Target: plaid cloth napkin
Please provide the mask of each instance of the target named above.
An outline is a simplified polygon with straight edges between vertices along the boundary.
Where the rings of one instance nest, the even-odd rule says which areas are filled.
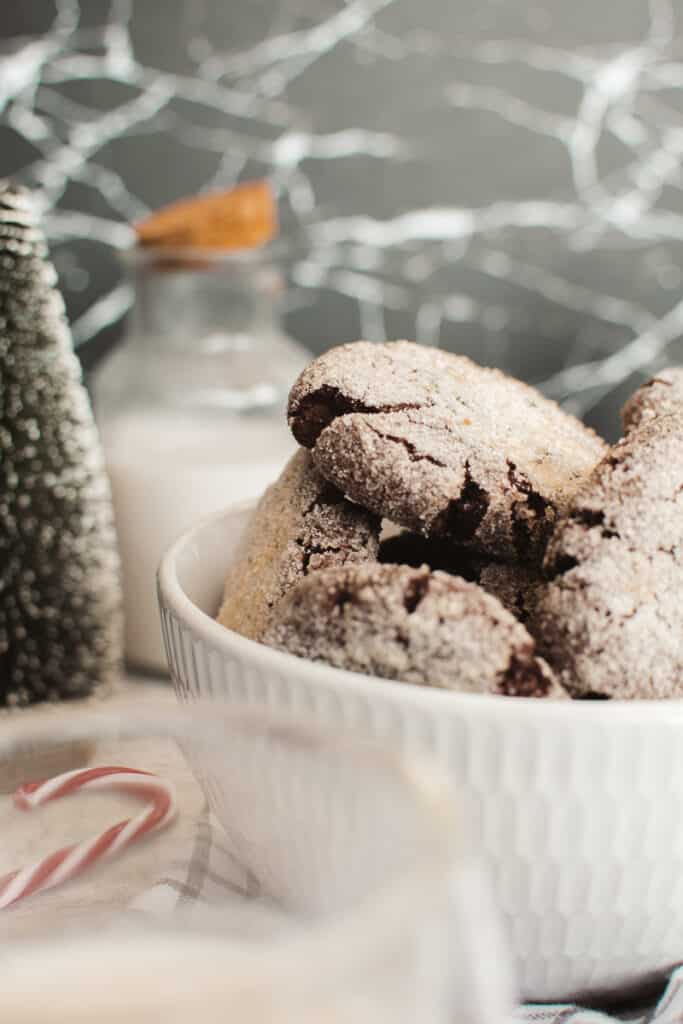
[[[514,1020],[526,1024],[611,1024],[611,1022],[628,1022],[628,1024],[680,1024],[683,1019],[683,967],[678,967],[672,972],[665,990],[660,999],[653,1006],[634,1012],[625,1012],[616,1017],[598,1010],[582,1008],[572,1004],[532,1005],[519,1007],[514,1016]]]
[[[239,938],[264,936],[285,923],[284,917],[262,900],[257,880],[237,859],[222,828],[204,810],[198,820],[196,832],[189,848],[170,864],[165,875],[131,904],[130,909],[135,913],[164,916],[178,911],[191,916],[215,912],[219,907],[221,923],[228,922],[229,931]],[[673,971],[663,994],[653,1005],[621,1012],[616,1016],[571,1004],[533,1005],[520,1006],[513,1015],[514,1024],[622,1024],[683,1024],[683,965]],[[225,915],[226,903],[230,905],[230,915]]]
[[[194,908],[198,913],[228,899],[232,901],[237,898],[246,904],[260,896],[257,881],[247,868],[243,867],[229,847],[228,839],[221,827],[211,817],[206,807],[197,819],[196,832],[189,850],[181,851],[178,857],[167,866],[166,873],[149,889],[135,899],[129,908],[143,913],[165,915],[181,909],[186,912]]]

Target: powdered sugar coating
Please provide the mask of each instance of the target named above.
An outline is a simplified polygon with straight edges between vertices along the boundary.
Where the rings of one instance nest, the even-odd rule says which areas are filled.
[[[427,535],[443,536],[504,558],[540,559],[557,515],[567,509],[574,493],[604,453],[605,445],[594,433],[530,387],[493,369],[481,367],[464,357],[405,341],[381,344],[358,342],[333,349],[313,362],[301,375],[290,394],[289,421],[298,442],[310,447],[319,470],[351,499],[392,521]]]
[[[683,412],[647,420],[614,446],[577,497],[570,515],[560,524],[548,546],[544,568],[552,578],[540,596],[533,626],[542,648],[567,687],[574,693],[595,693],[624,698],[657,698],[683,696],[683,439]]]
[[[369,563],[325,570],[311,575],[294,587],[278,606],[263,640],[279,649],[340,668],[421,685],[474,693],[493,693],[511,696],[559,696],[563,694],[547,666],[535,656],[534,642],[524,627],[477,585],[438,571],[388,564]]]
[[[270,618],[272,608],[293,585],[309,573],[331,566],[371,559],[376,556],[379,542],[380,522],[376,517],[349,502],[317,472],[307,451],[299,450],[290,460],[279,479],[267,489],[253,515],[239,560],[232,566],[226,579],[223,602],[217,618],[220,623],[253,639],[259,639]]]
[[[636,427],[659,416],[683,410],[683,367],[669,367],[661,371],[638,389],[625,404],[621,412],[624,430],[626,434]]]

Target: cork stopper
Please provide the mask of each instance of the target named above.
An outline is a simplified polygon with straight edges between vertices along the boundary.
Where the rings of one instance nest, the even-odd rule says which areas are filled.
[[[248,249],[263,245],[277,234],[277,210],[275,198],[270,184],[263,180],[242,183],[231,190],[217,191],[182,199],[161,208],[134,226],[139,246],[152,249],[175,250],[218,251]]]

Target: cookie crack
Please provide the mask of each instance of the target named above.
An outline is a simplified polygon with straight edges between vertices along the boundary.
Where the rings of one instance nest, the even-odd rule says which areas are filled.
[[[512,652],[508,664],[501,674],[496,687],[498,693],[505,696],[543,697],[550,691],[551,681],[546,673],[544,673],[537,659],[530,655],[525,656],[517,652]]]
[[[568,573],[580,564],[577,558],[567,553],[559,553],[551,563],[546,566],[545,575],[547,580],[550,582]]]
[[[601,536],[606,539],[613,538],[620,538],[619,532],[612,528],[605,526],[605,514],[603,510],[584,508],[579,508],[572,511],[570,515],[570,519],[577,524],[585,526],[590,529],[596,527],[601,527]]]
[[[525,474],[518,470],[517,465],[509,459],[506,460],[508,468],[508,479],[511,486],[517,491],[526,497],[526,502],[528,506],[537,516],[544,516],[548,507],[554,508],[551,502],[542,495],[538,490],[534,488],[531,482]]]
[[[487,513],[490,503],[489,493],[474,480],[468,459],[464,467],[464,480],[458,497],[450,500],[446,508],[439,518],[436,528],[436,532],[446,532],[462,542],[468,541],[473,538]]]
[[[526,607],[524,596],[522,592],[515,593],[514,604],[516,611],[516,616],[520,622],[524,623],[528,618],[528,611]]]
[[[326,484],[323,488],[309,503],[302,512],[303,517],[311,516],[316,510],[330,507],[341,504],[345,501],[344,494],[331,484]]]
[[[297,402],[290,401],[288,421],[295,438],[304,447],[313,448],[321,434],[335,419],[351,413],[368,413],[372,414],[396,412],[421,408],[421,403],[400,403],[377,406],[369,404],[345,394],[336,386],[325,384],[305,395]]]
[[[556,511],[555,505],[541,494],[532,484],[526,475],[517,469],[517,465],[508,458],[508,481],[512,489],[522,496],[524,500],[523,505],[517,504],[513,505],[511,512],[513,534],[517,551],[520,558],[526,559],[535,548],[534,539],[532,535],[532,524],[546,522],[548,532],[552,525]],[[552,514],[549,519],[548,515],[549,510]]]
[[[301,538],[296,538],[295,542],[302,552],[302,571],[303,575],[308,575],[311,561],[314,555],[324,555],[339,554],[342,549],[341,547],[332,545],[308,544]]]
[[[340,588],[335,596],[335,607],[339,610],[343,609],[348,604],[353,604],[354,596],[351,590],[347,587]]]
[[[368,426],[376,436],[383,440],[393,442],[403,447],[408,454],[410,461],[414,463],[425,461],[440,468],[445,468],[445,463],[426,453],[419,452],[415,446],[405,438],[385,432],[369,422]]]
[[[552,582],[580,565],[579,559],[567,552],[559,552],[545,567],[544,577],[548,582]],[[642,554],[644,549],[636,544],[630,543],[623,539],[617,531],[608,530],[601,533],[603,537],[613,537],[619,539],[622,543],[620,549],[625,555]],[[659,545],[651,549],[651,553],[667,555],[676,561],[678,549],[674,546],[669,548]],[[595,515],[603,515],[599,511]]]
[[[656,549],[657,553],[663,554],[673,558],[676,562],[678,559],[678,550],[677,546],[667,547],[658,546]]]
[[[430,579],[428,575],[424,575],[419,577],[409,580],[405,588],[403,598],[403,602],[405,609],[409,615],[415,612],[428,592]]]

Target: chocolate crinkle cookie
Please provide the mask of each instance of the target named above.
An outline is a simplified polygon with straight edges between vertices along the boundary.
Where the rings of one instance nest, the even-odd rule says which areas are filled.
[[[575,695],[598,694],[620,698],[663,698],[683,695],[683,433],[683,412],[657,416],[632,429],[603,459],[575,500],[574,506],[549,543],[544,566],[550,580],[540,597],[532,627],[540,646],[567,688]]]
[[[434,570],[440,570],[478,584],[488,593],[496,597],[507,610],[522,622],[526,621],[533,607],[537,591],[543,580],[540,569],[528,564],[500,562],[471,549],[454,544],[442,538],[430,538],[408,531],[402,531],[381,540],[378,556],[379,562],[408,565],[418,567],[425,564]]]
[[[319,471],[349,498],[393,522],[426,535],[440,536],[505,559],[540,560],[557,516],[567,510],[574,495],[607,448],[593,432],[530,387],[493,369],[481,367],[464,357],[405,341],[379,344],[362,341],[334,348],[314,361],[301,375],[291,391],[288,412],[290,426],[299,443],[310,448]]]
[[[509,696],[556,697],[565,695],[545,663],[536,657],[534,643],[527,630],[477,585],[429,568],[374,563],[321,570],[298,583],[281,602],[264,637],[265,642],[296,655],[339,668],[424,686],[474,693],[490,693]]]
[[[683,367],[671,367],[662,370],[638,389],[625,404],[621,412],[623,426],[626,433],[656,417],[683,410]]]
[[[379,545],[380,521],[374,515],[351,503],[317,472],[307,451],[299,450],[290,460],[277,482],[267,489],[258,506],[250,523],[240,559],[232,566],[226,580],[223,601],[217,618],[220,623],[252,639],[259,639],[269,621],[273,607],[293,585],[312,572],[334,566],[374,559]]]

